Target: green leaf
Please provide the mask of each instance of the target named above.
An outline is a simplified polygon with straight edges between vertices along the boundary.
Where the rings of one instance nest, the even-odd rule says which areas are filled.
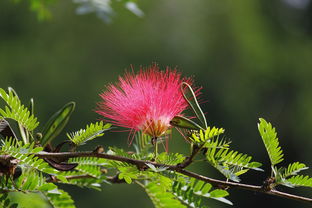
[[[252,157],[238,152],[230,149],[228,144],[230,144],[216,138],[209,140],[205,146],[207,149],[206,154],[206,158],[209,163],[219,171],[227,178],[234,181],[239,182],[240,180],[238,176],[244,174],[250,169],[258,171],[264,171],[259,168],[262,164],[258,162],[251,162]]]
[[[279,147],[279,142],[277,136],[277,132],[276,134],[275,128],[272,127],[271,123],[267,122],[262,118],[260,118],[260,123],[258,124],[258,128],[263,141],[269,156],[272,166],[273,166],[283,161],[283,152],[280,146]]]
[[[221,189],[215,189],[217,190],[212,190],[214,191],[210,192],[210,197],[216,198],[225,197],[229,195],[230,194],[226,191]]]
[[[137,168],[138,167],[132,166],[128,166],[130,167],[118,167],[118,169],[120,172],[118,176],[119,179],[123,179],[127,182],[126,183],[130,184],[132,183],[132,179],[138,179],[138,177],[140,173]]]
[[[17,141],[16,139],[10,138],[5,141],[2,140],[1,154],[6,154],[11,156],[19,160],[19,165],[23,164],[29,167],[31,167],[45,173],[55,175],[59,172],[58,171],[50,167],[48,163],[47,163],[42,159],[40,159],[34,155],[36,153],[43,150],[43,148],[41,147],[35,147],[34,149],[34,143],[23,144],[22,141]]]
[[[201,108],[200,107],[195,94],[192,88],[188,83],[184,82],[181,85],[182,92],[185,99],[188,103],[191,108],[194,112],[197,118],[198,118],[202,125],[201,126],[205,129],[206,129],[208,125],[207,124],[205,116]]]
[[[46,196],[51,204],[52,204],[54,208],[75,208],[74,202],[71,197],[68,193],[62,190],[58,189],[58,193],[60,193],[61,194],[57,194],[44,192],[44,196],[45,194]]]
[[[42,173],[39,172],[34,169],[28,168],[22,168],[22,175],[20,176],[16,182],[16,185],[19,190],[26,191],[38,191],[46,183],[45,180],[46,180],[45,177],[43,177]]]
[[[201,208],[203,207],[202,202],[202,198],[209,198],[221,201],[228,204],[233,204],[228,200],[222,197],[224,197],[229,195],[227,191],[219,189],[216,189],[211,191],[212,185],[208,183],[194,179],[195,178],[187,179],[189,178],[180,177],[180,179],[175,181],[172,186],[172,190],[173,192],[178,198],[180,200],[185,204],[187,204],[191,207],[196,207]]]
[[[69,102],[58,111],[50,118],[45,127],[42,133],[43,135],[41,142],[42,146],[46,146],[49,143],[56,137],[58,136],[66,125],[71,115],[75,108],[75,103],[73,102]]]
[[[102,175],[100,178],[82,178],[70,179],[63,183],[67,184],[71,184],[76,185],[80,187],[84,187],[94,189],[100,191],[101,189],[101,185],[103,182],[110,183],[104,179],[106,179],[107,178]],[[85,174],[78,171],[64,171],[60,173],[65,176],[80,176],[85,175]]]
[[[18,204],[13,202],[11,202],[11,200],[8,195],[8,193],[1,193],[0,196],[0,207],[7,208],[17,208],[18,206]]]
[[[125,180],[127,184],[131,184],[132,182],[131,176],[130,178],[129,176],[122,174],[124,173],[121,173],[118,178],[120,179],[124,179]]]
[[[81,176],[85,176],[89,175],[84,172],[79,171],[75,169],[76,170],[68,171],[61,171],[57,176],[58,179],[61,176],[65,178],[68,177],[70,178],[65,181],[62,181],[62,183],[76,185],[80,187],[85,187],[97,190],[101,190],[101,185],[103,182],[107,183],[111,183],[107,181],[106,180],[106,176],[102,174],[101,176],[96,178],[90,177],[84,178],[86,177],[79,177]],[[75,178],[75,176],[78,176],[78,178]]]
[[[181,116],[175,116],[170,122],[171,125],[175,127],[186,129],[195,130],[203,129],[202,127],[193,121],[185,117]]]
[[[287,179],[286,178],[286,182],[290,184],[290,185],[294,187],[299,186],[312,187],[312,178],[308,176],[298,175],[297,176],[293,176]]]
[[[13,94],[14,96],[18,97],[17,93],[16,92],[12,87],[8,87],[8,92]]]
[[[258,168],[258,167],[262,166],[262,164],[258,162],[250,162],[252,158],[253,157],[249,156],[246,154],[239,153],[236,151],[231,150],[227,149],[221,149],[216,153],[215,158],[218,162],[229,165],[237,166],[245,168],[254,169],[254,170],[263,171],[262,169]]]
[[[76,132],[69,134],[67,133],[68,138],[75,144],[77,145],[81,145],[90,140],[94,139],[94,138],[103,136],[105,134],[102,132],[109,130],[111,126],[111,124],[107,123],[105,125],[103,121],[99,122],[94,123],[96,124],[91,123],[91,124],[86,126],[86,129],[82,129]]]
[[[155,207],[156,208],[186,208],[174,195],[166,189],[167,186],[162,184],[161,181],[152,181],[154,182],[149,182],[148,184],[144,186],[146,192],[152,201]]]
[[[70,163],[77,163],[81,165],[89,165],[102,166],[106,165],[108,161],[106,159],[93,157],[78,157],[74,158],[70,158],[68,161]]]
[[[101,168],[100,166],[92,165],[82,164],[78,164],[78,165],[75,169],[81,172],[89,175],[93,177],[98,178],[101,176],[102,172],[101,173]]]
[[[176,165],[183,162],[185,159],[184,155],[177,153],[171,153],[163,152],[157,156],[156,161],[158,163],[169,165]]]
[[[211,127],[207,127],[206,130],[200,130],[199,133],[194,133],[193,132],[192,137],[188,138],[193,142],[199,144],[203,144],[207,142],[213,138],[218,136],[224,133],[224,129],[222,128]],[[209,147],[209,145],[207,144],[208,146],[206,147]]]
[[[304,164],[299,162],[296,162],[289,164],[287,168],[288,169],[285,169],[282,173],[282,177],[285,178],[289,177],[290,176],[297,175],[300,171],[308,169],[308,167]]]
[[[8,95],[1,87],[0,90],[0,97],[6,102],[7,106],[5,106],[4,110],[0,108],[0,118],[2,117],[1,116],[5,118],[10,118],[16,121],[25,128],[29,131],[31,131],[35,129],[39,124],[39,122],[37,122],[37,118],[32,115],[30,111],[23,105],[22,106],[21,102],[15,93],[12,88],[10,89]]]
[[[19,191],[30,192],[39,192],[37,191],[45,192],[49,192],[54,190],[58,188],[55,184],[46,182],[46,179],[42,173],[34,169],[30,168],[26,166],[22,166],[22,174],[16,180],[14,188],[18,188]]]
[[[50,191],[58,189],[57,188],[57,186],[55,184],[51,183],[46,183],[44,184],[38,188],[39,191],[43,191],[47,192]]]

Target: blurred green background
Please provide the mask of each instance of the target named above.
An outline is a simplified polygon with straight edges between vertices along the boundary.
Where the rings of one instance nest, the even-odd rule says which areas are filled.
[[[107,83],[114,82],[132,64],[137,71],[140,66],[147,66],[156,61],[162,67],[169,66],[176,67],[185,75],[194,77],[197,86],[202,86],[203,109],[207,114],[209,124],[226,128],[226,136],[233,141],[232,145],[237,150],[253,155],[255,160],[264,163],[265,173],[250,173],[243,177],[243,182],[258,185],[269,175],[270,170],[268,158],[257,131],[258,118],[263,117],[275,125],[286,156],[284,164],[288,162],[300,161],[312,166],[312,41],[312,2],[308,0],[235,0],[200,0],[196,1],[178,0],[139,1],[138,4],[145,13],[144,18],[139,18],[123,8],[118,8],[111,24],[106,24],[93,14],[85,15],[75,15],[77,5],[69,1],[56,1],[50,7],[53,17],[50,21],[38,22],[35,13],[29,11],[28,0],[15,5],[11,0],[1,0],[0,8],[0,87],[5,88],[12,85],[26,104],[31,96],[35,98],[37,115],[42,124],[58,109],[69,101],[77,101],[77,107],[66,130],[75,131],[100,118],[94,111],[99,100],[99,94]],[[75,200],[78,208],[93,207],[153,207],[143,190],[134,185],[104,185],[102,192],[65,186]],[[238,208],[257,207],[310,207],[308,204],[250,192],[233,189],[229,198]],[[109,133],[102,138],[91,142],[89,149],[99,144],[107,147],[111,145],[127,148],[127,133]],[[170,151],[186,152],[187,144],[174,132]],[[206,165],[195,169],[200,173],[222,179],[222,176]],[[292,193],[302,194],[311,197],[312,193],[309,189],[300,188],[295,190],[283,189]],[[210,207],[231,207],[220,203],[208,201]],[[312,176],[312,171],[308,170],[304,173]]]

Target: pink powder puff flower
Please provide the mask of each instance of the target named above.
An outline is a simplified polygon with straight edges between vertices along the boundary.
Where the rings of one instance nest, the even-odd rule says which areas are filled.
[[[126,72],[124,77],[119,77],[119,82],[115,84],[109,84],[106,91],[99,95],[103,99],[98,105],[98,109],[96,112],[104,117],[104,119],[118,126],[124,127],[136,131],[141,131],[155,138],[159,137],[165,134],[167,130],[171,127],[170,122],[174,116],[180,115],[188,106],[181,92],[181,83],[186,82],[192,85],[192,79],[188,78],[182,78],[180,73],[167,67],[165,71],[161,71],[158,66],[155,64],[145,70],[141,68],[141,69],[138,73],[130,72]]]

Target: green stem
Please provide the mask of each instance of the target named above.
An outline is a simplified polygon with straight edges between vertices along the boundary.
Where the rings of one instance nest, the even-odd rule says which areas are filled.
[[[158,154],[158,146],[157,137],[154,142],[154,154],[155,160],[157,158]]]

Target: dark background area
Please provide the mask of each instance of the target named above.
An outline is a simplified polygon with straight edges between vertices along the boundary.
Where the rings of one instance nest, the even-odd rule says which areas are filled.
[[[12,86],[26,104],[31,96],[35,99],[37,116],[41,122],[40,129],[50,116],[67,102],[72,101],[77,102],[77,107],[67,128],[67,132],[75,131],[100,118],[94,111],[96,104],[100,99],[98,95],[108,83],[113,82],[132,64],[137,71],[140,66],[147,66],[156,61],[161,67],[177,67],[185,76],[194,76],[197,86],[202,86],[203,109],[207,114],[208,124],[226,128],[226,137],[231,138],[233,148],[237,150],[254,156],[254,160],[264,163],[265,173],[251,172],[242,177],[244,183],[259,185],[270,173],[269,160],[257,130],[258,117],[262,117],[269,121],[276,127],[285,156],[284,166],[290,162],[300,161],[311,167],[312,129],[312,2],[308,0],[271,0],[237,1],[225,0],[220,1],[208,0],[191,1],[183,0],[138,1],[139,5],[145,13],[144,18],[138,18],[125,9],[118,8],[111,24],[106,24],[93,14],[81,16],[75,14],[76,5],[69,1],[56,1],[50,8],[54,17],[50,21],[38,22],[35,13],[29,11],[29,6],[27,1],[16,4],[8,0],[1,0],[0,5],[0,87],[5,88]],[[93,207],[153,207],[143,189],[135,185],[104,185],[102,192],[65,186],[75,200],[78,208]],[[234,207],[244,208],[251,207],[310,207],[308,204],[250,192],[232,189],[229,199],[234,203]],[[82,148],[89,149],[99,144],[107,147],[112,145],[131,149],[127,144],[127,133],[110,133]],[[186,152],[188,144],[175,132],[171,141],[171,151]],[[200,173],[217,178],[223,179],[221,175],[207,165],[193,168]],[[310,189],[300,188],[294,190],[285,188],[286,191],[311,197],[312,193]],[[210,207],[231,207],[214,201],[206,201]],[[304,172],[312,176],[311,169]],[[59,140],[66,139],[65,134]]]

